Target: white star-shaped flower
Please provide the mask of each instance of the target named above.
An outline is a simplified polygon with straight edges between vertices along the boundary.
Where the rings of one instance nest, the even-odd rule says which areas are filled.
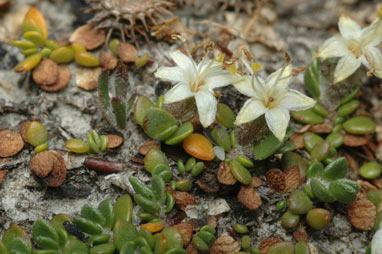
[[[210,59],[206,57],[197,65],[192,58],[187,56],[178,50],[169,52],[170,56],[177,65],[173,67],[160,67],[154,74],[156,77],[166,81],[170,81],[177,84],[164,95],[164,103],[167,104],[177,102],[191,97],[195,97],[196,104],[200,121],[203,127],[207,127],[214,122],[216,116],[217,106],[217,101],[214,94],[213,88],[223,87],[238,81],[237,76],[233,76],[231,72],[222,68],[222,63],[214,59]]]
[[[342,15],[339,20],[338,24],[341,37],[333,37],[325,41],[316,55],[321,58],[325,58],[340,57],[334,73],[334,84],[342,81],[354,73],[359,68],[361,64],[365,65],[371,71],[369,72],[382,79],[382,55],[380,50],[377,46],[381,42],[382,32],[382,25],[381,18],[379,18],[371,24],[363,29],[354,21],[348,17]]]
[[[286,65],[269,76],[265,81],[253,73],[249,76],[245,76],[244,79],[234,84],[235,88],[241,93],[251,98],[246,101],[240,111],[234,123],[238,125],[252,121],[265,114],[265,118],[270,131],[281,141],[284,139],[286,131],[290,118],[289,110],[298,111],[309,109],[314,106],[316,102],[311,98],[303,94],[296,90],[288,88],[292,78],[292,65]]]
[[[371,254],[382,254],[382,229],[379,229],[374,235],[374,236],[371,243]]]

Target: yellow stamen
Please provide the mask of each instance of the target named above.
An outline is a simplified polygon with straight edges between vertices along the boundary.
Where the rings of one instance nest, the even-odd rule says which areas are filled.
[[[218,57],[217,58],[218,63],[219,62],[223,62],[224,61],[224,57],[222,53],[219,53]]]
[[[233,64],[229,66],[229,71],[232,73],[230,74],[234,74],[233,75],[237,73],[237,69],[235,65]]]
[[[258,72],[261,68],[261,64],[257,62],[253,62],[255,63],[252,63],[251,68],[253,71],[254,72]]]

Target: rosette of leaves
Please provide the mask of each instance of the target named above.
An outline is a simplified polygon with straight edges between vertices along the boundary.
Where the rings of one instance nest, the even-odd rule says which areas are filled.
[[[139,215],[142,219],[149,220],[156,220],[164,216],[164,214],[169,212],[172,210],[175,203],[174,198],[166,189],[166,184],[162,177],[158,175],[153,175],[151,182],[151,187],[144,184],[138,179],[134,177],[130,177],[129,180],[135,191],[134,200],[145,212]]]
[[[127,113],[133,105],[135,97],[133,94],[128,100],[128,78],[127,69],[125,65],[121,62],[119,62],[115,70],[109,71],[104,70],[100,75],[98,79],[98,89],[99,101],[102,112],[105,118],[112,126],[116,126],[121,129],[123,129],[126,127],[127,117]]]
[[[152,138],[160,141],[164,141],[168,145],[174,145],[178,144],[183,141],[186,137],[193,133],[194,129],[192,124],[188,121],[179,124],[175,117],[170,113],[167,110],[163,109],[163,97],[160,97],[156,105],[148,98],[144,96],[140,96],[137,100],[134,107],[134,118],[137,124],[141,126],[146,134],[147,135]]]
[[[353,181],[345,178],[348,171],[348,165],[344,157],[340,157],[329,164],[325,167],[319,162],[312,163],[309,167],[307,173],[308,181],[308,185],[313,195],[320,201],[329,203],[337,201],[341,203],[349,204],[355,200],[358,193],[360,189],[359,185]]]

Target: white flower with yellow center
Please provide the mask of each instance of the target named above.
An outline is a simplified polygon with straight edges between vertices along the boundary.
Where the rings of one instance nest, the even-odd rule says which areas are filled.
[[[289,111],[299,111],[309,109],[315,105],[315,101],[311,98],[303,94],[296,90],[288,88],[292,78],[292,66],[288,64],[270,75],[265,81],[252,72],[247,63],[245,63],[252,75],[243,77],[244,79],[234,84],[235,88],[241,93],[251,98],[246,101],[237,116],[235,123],[237,125],[243,124],[254,120],[263,115],[265,115],[266,122],[271,132],[281,141],[284,139],[286,131],[290,118]]]
[[[362,29],[358,24],[351,19],[343,15],[342,15],[339,20],[338,24],[341,37],[333,37],[325,41],[316,55],[321,58],[328,58],[339,57],[340,59],[337,64],[334,74],[334,84],[342,81],[354,73],[359,68],[361,64],[365,65],[369,70],[369,74],[373,74],[382,79],[382,55],[380,50],[377,46],[381,42],[382,32],[382,24],[381,17],[368,26]],[[380,17],[382,14],[382,8],[379,12]]]
[[[195,97],[196,104],[200,121],[203,127],[207,127],[214,122],[216,116],[217,106],[217,101],[213,89],[226,86],[235,82],[238,81],[238,77],[231,74],[231,72],[222,68],[222,63],[214,59],[210,59],[206,57],[197,65],[192,59],[178,50],[170,52],[171,59],[178,65],[173,67],[160,67],[154,74],[156,77],[166,81],[170,81],[177,84],[164,95],[164,103],[167,104],[177,102],[191,97]]]

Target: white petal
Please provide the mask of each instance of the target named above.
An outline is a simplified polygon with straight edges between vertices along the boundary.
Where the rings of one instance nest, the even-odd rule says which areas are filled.
[[[361,63],[361,59],[356,59],[354,55],[353,54],[349,54],[339,60],[336,67],[334,74],[334,83],[337,83],[347,78],[355,72],[359,67]]]
[[[292,89],[290,89],[283,98],[280,103],[280,107],[281,106],[289,110],[298,111],[304,110],[308,109],[312,107],[316,104],[316,101],[309,97],[296,90]]]
[[[380,78],[382,78],[382,54],[380,50],[378,48],[374,47],[367,47],[365,51],[365,56],[368,62],[368,67],[372,70],[374,75]]]
[[[266,82],[266,86],[271,87],[284,88],[288,86],[291,80],[292,76],[292,64],[291,66],[290,64],[286,66],[281,68],[267,77],[265,84]],[[281,77],[280,75],[281,73]]]
[[[382,229],[379,229],[374,235],[371,244],[371,254],[382,254]]]
[[[376,20],[368,26],[362,29],[361,34],[361,41],[362,45],[369,46],[376,46],[381,42],[382,38],[382,21],[379,19]]]
[[[334,37],[332,37],[324,42],[322,46],[318,49],[317,57],[323,58],[340,57],[345,56],[348,52],[348,50],[342,38]]]
[[[210,89],[218,88],[219,87],[223,87],[234,83],[241,79],[239,78],[241,77],[234,75],[236,76],[232,75],[229,71],[222,70],[221,72],[213,74],[207,75],[204,79],[204,85]]]
[[[358,23],[357,23],[350,18],[344,15],[342,15],[339,20],[338,27],[339,25],[339,30],[342,36],[347,40],[353,38],[359,38],[361,34],[361,29]]]
[[[189,57],[184,54],[180,51],[178,50],[174,50],[176,51],[171,51],[169,54],[170,56],[176,64],[184,70],[186,71],[190,71],[193,69],[196,73],[196,66],[193,60]]]
[[[182,100],[193,96],[193,93],[191,92],[189,87],[188,84],[184,83],[179,83],[169,90],[164,96],[164,103],[167,104],[180,101]]]
[[[210,125],[214,122],[216,116],[217,106],[217,101],[213,93],[205,89],[202,89],[195,93],[195,98],[199,116],[200,121],[203,127],[207,128]]]
[[[254,90],[253,91],[252,80],[251,76],[244,76],[243,79],[233,84],[236,89],[241,93],[246,96],[251,97],[256,96],[256,94]]]
[[[155,77],[159,78],[166,81],[176,82],[180,82],[185,81],[185,73],[182,68],[181,68],[177,66],[175,67],[161,67],[154,73]]]
[[[268,126],[272,133],[281,141],[284,139],[286,131],[290,118],[289,112],[287,109],[280,107],[276,108],[274,108],[266,111],[265,114],[265,118]]]
[[[237,116],[235,122],[236,125],[238,125],[252,121],[256,119],[265,113],[266,109],[261,101],[253,99],[248,99],[244,104]]]

